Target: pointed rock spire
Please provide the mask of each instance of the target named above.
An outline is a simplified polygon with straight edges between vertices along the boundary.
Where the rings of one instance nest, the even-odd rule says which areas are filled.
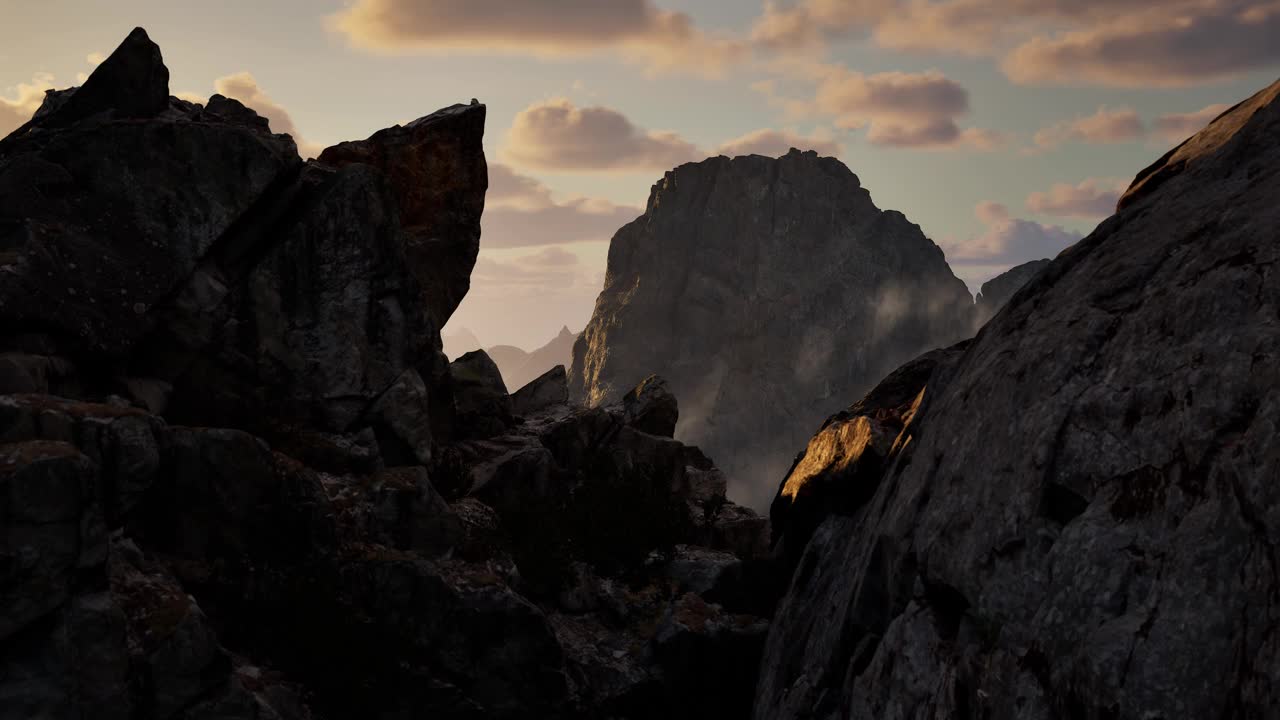
[[[37,124],[44,127],[57,127],[69,124],[104,111],[112,111],[119,117],[149,117],[159,114],[169,105],[169,72],[163,61],[160,49],[149,37],[144,29],[139,27],[134,29],[107,59],[101,63],[83,84],[53,112],[49,114]]]

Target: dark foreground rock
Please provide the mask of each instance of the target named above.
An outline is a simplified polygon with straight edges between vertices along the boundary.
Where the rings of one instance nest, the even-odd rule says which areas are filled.
[[[878,717],[1101,718],[1270,717],[1280,701],[1276,539],[1280,534],[1280,450],[1274,438],[1280,423],[1280,250],[1273,233],[1280,219],[1280,87],[1279,82],[1227,113],[1139,176],[1113,216],[1038,274],[965,350],[910,364],[816,437],[785,484],[774,510],[783,542],[810,534],[769,633],[754,712],[760,719]],[[805,506],[812,494],[840,494],[826,515]]]
[[[725,499],[725,479],[701,451],[671,439],[679,407],[662,380],[649,377],[617,405],[589,409],[569,404],[563,367],[511,396],[484,352],[446,363],[438,330],[467,290],[487,178],[481,143],[485,106],[459,105],[328,151],[304,165],[287,136],[275,135],[252,110],[218,95],[202,106],[170,98],[159,50],[139,29],[78,89],[50,93],[37,118],[0,143],[0,228],[7,281],[0,290],[0,710],[0,718],[626,718],[748,715],[767,622],[750,592],[766,565],[767,521]]]
[[[930,348],[959,341],[970,334],[973,303],[964,285],[950,270],[940,249],[899,212],[879,210],[854,174],[836,159],[793,151],[782,158],[720,157],[675,168],[654,187],[644,216],[619,230],[611,242],[606,280],[592,319],[576,343],[570,377],[571,393],[591,405],[616,401],[639,378],[655,372],[667,379],[684,408],[677,437],[706,449],[726,470],[738,499],[762,507],[805,437],[852,394],[861,393],[899,364]]]

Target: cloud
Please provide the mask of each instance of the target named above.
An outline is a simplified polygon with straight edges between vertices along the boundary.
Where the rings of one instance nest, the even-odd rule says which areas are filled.
[[[812,99],[800,100],[776,96],[777,83],[757,83],[754,88],[770,97],[771,102],[786,108],[792,116],[815,116],[829,118],[836,127],[844,129],[867,129],[867,141],[873,144],[892,147],[941,149],[967,147],[985,150],[1001,145],[1005,138],[995,131],[960,127],[956,120],[969,112],[969,97],[966,88],[935,70],[918,73],[890,72],[868,75],[838,65],[788,60],[774,64],[774,68],[799,79],[813,82],[815,87]]]
[[[587,282],[586,273],[577,255],[560,247],[548,247],[535,252],[513,257],[505,256],[500,257],[482,250],[471,275],[472,287],[481,293],[496,297],[513,294],[535,298],[541,293],[560,293],[576,290]]]
[[[1001,64],[1008,78],[1022,84],[1099,85],[1117,87],[1174,87],[1224,79],[1280,61],[1280,4],[1272,0],[1179,0],[1135,3],[1132,12],[1119,14],[1062,34],[1035,36],[1010,52]]]
[[[1111,110],[1101,106],[1094,114],[1060,122],[1040,130],[1034,136],[1034,143],[1045,150],[1069,142],[1079,142],[1095,144],[1108,144],[1129,141],[1141,137],[1146,130],[1142,120],[1134,110],[1126,108]]]
[[[525,257],[525,261],[529,266],[547,268],[557,268],[575,265],[579,263],[578,257],[558,246],[552,246],[544,249],[537,253]]]
[[[698,29],[687,14],[658,9],[651,0],[560,0],[537,2],[526,0],[360,0],[329,18],[330,28],[345,35],[352,44],[370,50],[385,52],[445,52],[453,50],[493,51],[544,56],[573,56],[610,51],[659,71],[690,70],[713,75],[748,56],[746,42],[709,35]]]
[[[979,203],[975,208],[975,216],[982,222],[989,225],[1009,219],[1010,215],[1008,208],[1003,204],[991,201],[985,201]]]
[[[638,217],[643,212],[640,208],[621,206],[599,199],[577,197],[558,202],[554,200],[550,189],[536,179],[523,175],[500,163],[489,163],[489,188],[486,198],[486,210],[482,217],[482,245],[486,248],[509,248],[598,241],[606,241],[622,226]]]
[[[786,3],[768,0],[751,34],[756,47],[773,52],[821,48],[832,38],[866,37],[879,47],[922,54],[944,53],[999,58],[1008,78],[1021,84],[1094,85],[1121,87],[1178,86],[1230,78],[1280,62],[1280,4],[1273,0],[794,0]]]
[[[997,131],[974,128],[961,128],[949,120],[941,120],[918,126],[872,123],[866,138],[873,144],[890,147],[932,149],[951,149],[963,147],[981,150],[991,150],[1001,146],[1007,141],[1005,135]]]
[[[53,89],[53,76],[47,73],[39,73],[28,83],[21,83],[11,90],[11,96],[0,95],[0,138],[4,137],[28,121],[44,100],[46,90]]]
[[[214,92],[235,99],[268,120],[272,132],[290,134],[297,145],[300,155],[305,159],[317,157],[325,146],[308,142],[301,134],[288,111],[268,95],[250,72],[244,71],[217,78],[214,82]],[[181,99],[200,104],[207,103],[208,97],[197,93],[187,92],[180,92],[175,95]]]
[[[103,62],[107,58],[107,54],[97,51],[89,53],[86,57],[86,62],[91,66],[95,67]]]
[[[829,38],[868,28],[892,11],[895,4],[894,0],[806,0],[788,5],[772,0],[766,0],[764,14],[754,23],[751,36],[756,44],[775,50],[790,50],[820,46]]]
[[[842,148],[838,142],[820,134],[808,136],[785,130],[759,129],[723,143],[715,150],[716,154],[730,156],[749,155],[753,154],[774,157],[785,155],[791,148],[816,151],[819,155],[836,157],[841,154]]]
[[[519,209],[535,209],[553,205],[551,189],[536,179],[519,173],[509,166],[499,163],[488,163],[488,189],[486,195],[486,209],[497,207],[511,207]]]
[[[677,165],[704,157],[703,152],[674,133],[647,131],[637,127],[620,112],[603,106],[579,108],[568,99],[560,98],[531,105],[517,114],[508,133],[503,155],[508,162],[535,169],[561,171],[632,171],[665,170]]]
[[[1110,216],[1114,212],[1117,200],[1128,184],[1124,180],[1088,178],[1075,185],[1064,183],[1055,184],[1047,191],[1030,192],[1026,200],[1026,207],[1033,212],[1058,216],[1096,219]]]
[[[945,238],[939,241],[949,263],[958,266],[1010,266],[1034,260],[1054,257],[1062,250],[1080,239],[1082,235],[1057,226],[1043,224],[1027,220],[1009,217],[1007,209],[999,203],[979,203],[974,212],[988,227],[978,236],[966,239]]]
[[[288,111],[268,95],[249,72],[242,72],[217,78],[214,83],[215,91],[227,97],[235,99],[267,119],[273,132],[290,134],[297,144],[302,158],[311,158],[319,155],[324,147],[307,142],[299,131]]]
[[[1229,109],[1231,105],[1223,104],[1212,104],[1197,111],[1185,113],[1173,113],[1159,116],[1152,123],[1152,131],[1158,137],[1169,142],[1180,142],[1200,131],[1219,115]]]

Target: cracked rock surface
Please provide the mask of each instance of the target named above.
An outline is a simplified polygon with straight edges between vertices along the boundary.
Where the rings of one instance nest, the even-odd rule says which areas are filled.
[[[1034,278],[964,351],[920,380],[921,402],[892,443],[873,491],[818,521],[769,633],[754,713],[756,718],[1154,718],[1269,717],[1280,700],[1280,568],[1277,547],[1280,533],[1280,301],[1280,87],[1279,82],[1236,107],[1139,176],[1117,213]]]

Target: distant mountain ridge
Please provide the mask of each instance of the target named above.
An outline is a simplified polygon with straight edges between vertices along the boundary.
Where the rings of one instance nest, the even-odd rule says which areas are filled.
[[[556,337],[531,352],[512,345],[495,345],[484,350],[497,366],[508,389],[514,392],[557,365],[571,366],[572,349],[578,335],[569,330],[567,326],[563,326]],[[444,351],[449,358],[455,359],[468,352],[482,348],[479,339],[467,328],[460,329],[443,337]]]

